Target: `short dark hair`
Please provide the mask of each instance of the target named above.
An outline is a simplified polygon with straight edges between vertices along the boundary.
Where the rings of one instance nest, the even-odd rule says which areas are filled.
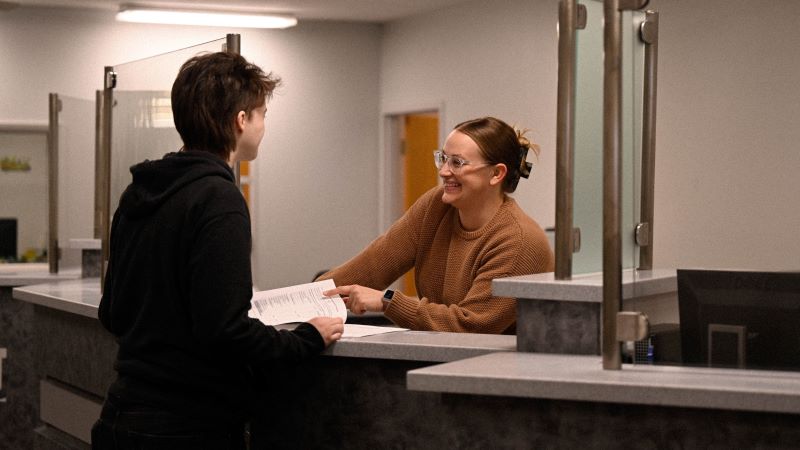
[[[470,137],[478,146],[482,157],[490,164],[504,163],[508,170],[503,183],[503,191],[509,193],[514,192],[521,177],[528,178],[531,166],[526,161],[527,150],[533,150],[537,156],[540,148],[523,136],[527,130],[521,131],[494,117],[483,117],[459,123],[454,129]]]
[[[280,78],[270,73],[266,75],[260,67],[248,62],[242,55],[226,52],[200,54],[187,60],[181,67],[172,87],[171,98],[174,123],[186,150],[197,150],[210,152],[228,160],[230,153],[235,147],[234,119],[241,110],[249,115],[252,110],[263,105],[280,83]]]

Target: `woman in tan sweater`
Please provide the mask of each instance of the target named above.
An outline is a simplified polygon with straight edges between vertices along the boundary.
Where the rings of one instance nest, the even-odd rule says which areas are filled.
[[[506,194],[514,191],[520,177],[528,178],[532,165],[525,160],[529,149],[539,150],[520,133],[498,119],[486,117],[461,123],[450,133],[442,149],[433,154],[443,185],[427,192],[386,232],[348,262],[322,275],[320,279],[332,278],[338,286],[324,295],[340,294],[352,313],[361,314],[367,311],[381,312],[399,326],[417,330],[487,333],[513,333],[515,329],[515,299],[491,296],[491,283],[494,278],[553,271],[553,256],[546,237],[540,226],[522,211],[515,201]],[[418,297],[384,289],[413,267]]]

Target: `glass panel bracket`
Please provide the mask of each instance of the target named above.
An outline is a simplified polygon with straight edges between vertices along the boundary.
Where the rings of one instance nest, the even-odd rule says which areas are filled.
[[[649,223],[643,222],[636,225],[634,233],[634,236],[636,244],[641,247],[645,247],[649,245],[650,242]]]
[[[617,341],[623,342],[632,341],[639,341],[648,337],[649,331],[649,320],[646,314],[639,312],[627,311],[617,312],[616,319],[616,335]]]
[[[117,83],[117,73],[113,71],[108,71],[105,75],[105,86],[104,84],[105,89],[112,89],[116,87]]]

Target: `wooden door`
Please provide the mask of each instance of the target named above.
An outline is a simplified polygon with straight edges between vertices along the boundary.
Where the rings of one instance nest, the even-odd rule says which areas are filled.
[[[421,195],[438,184],[438,173],[433,162],[433,151],[438,147],[439,139],[438,135],[439,121],[437,113],[427,113],[425,114],[410,114],[405,117],[404,161],[403,165],[404,205],[404,211],[408,209]],[[413,270],[403,276],[402,291],[408,295],[417,295],[415,286]]]

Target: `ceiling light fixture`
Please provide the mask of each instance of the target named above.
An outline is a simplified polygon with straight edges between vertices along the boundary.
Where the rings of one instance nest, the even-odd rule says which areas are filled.
[[[137,7],[123,4],[116,16],[117,21],[142,23],[188,25],[247,28],[287,28],[297,25],[297,19],[287,15],[256,13],[246,13],[211,11],[187,10]]]

